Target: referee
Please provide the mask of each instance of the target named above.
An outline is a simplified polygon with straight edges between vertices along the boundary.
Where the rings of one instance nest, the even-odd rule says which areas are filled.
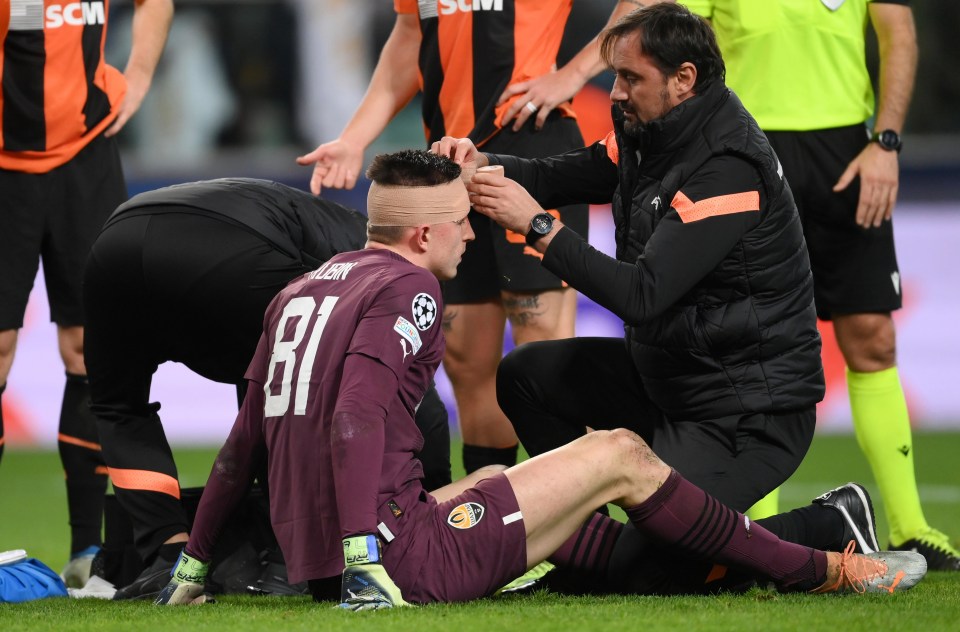
[[[920,503],[915,477],[910,421],[896,362],[895,328],[891,313],[902,306],[901,281],[895,250],[892,217],[898,188],[900,139],[912,92],[917,61],[917,45],[910,0],[840,0],[801,3],[778,0],[684,0],[689,9],[711,19],[728,69],[728,85],[739,95],[769,139],[780,160],[800,212],[814,276],[817,316],[833,323],[836,339],[847,365],[847,382],[855,432],[879,487],[890,528],[890,548],[913,549],[925,554],[931,569],[960,570],[960,555],[947,536],[927,524]],[[865,27],[869,20],[878,37],[880,58],[880,80],[876,100],[865,62]],[[759,507],[760,515],[776,512],[776,498]]]

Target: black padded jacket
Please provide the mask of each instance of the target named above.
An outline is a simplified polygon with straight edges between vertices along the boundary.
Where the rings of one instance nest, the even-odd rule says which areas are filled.
[[[824,396],[824,382],[813,300],[813,280],[797,209],[776,157],[767,140],[734,93],[718,82],[644,127],[640,134],[624,135],[622,114],[614,107],[614,131],[604,142],[547,159],[529,160],[491,154],[491,164],[504,164],[506,176],[520,182],[546,209],[575,200],[611,204],[616,228],[616,259],[599,252],[568,229],[558,230],[546,252],[542,264],[580,291],[624,319],[626,343],[647,394],[669,419],[698,420],[743,413],[792,411],[811,408]],[[740,182],[745,171],[753,175],[759,203],[748,212],[706,214],[706,218],[692,219],[685,190],[707,187],[715,195],[693,210],[694,214],[715,200],[737,199],[740,189],[725,191],[726,181]]]

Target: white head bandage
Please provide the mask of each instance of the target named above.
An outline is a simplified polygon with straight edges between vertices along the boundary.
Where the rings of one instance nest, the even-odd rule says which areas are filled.
[[[470,206],[468,194],[460,177],[444,184],[428,186],[383,185],[373,182],[368,190],[367,207],[369,225],[377,226],[415,226],[427,224],[436,224],[452,221],[459,221],[467,215]]]

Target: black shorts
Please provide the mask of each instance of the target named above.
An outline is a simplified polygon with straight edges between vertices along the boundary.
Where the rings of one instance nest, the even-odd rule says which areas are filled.
[[[477,238],[468,245],[455,278],[442,284],[445,304],[477,303],[500,295],[501,291],[520,292],[533,292],[566,287],[564,282],[541,266],[542,255],[525,244],[523,235],[504,229],[483,215],[474,211],[468,216]],[[518,133],[508,128],[501,131],[481,148],[484,152],[504,154],[527,158],[547,157],[585,146],[576,120],[552,112],[541,132],[534,131],[533,116]],[[589,207],[585,203],[549,210],[567,226],[587,239],[588,233]]]
[[[863,124],[848,127],[802,132],[767,132],[768,137],[780,160],[800,213],[814,277],[815,300],[818,317],[829,321],[834,314],[885,313],[898,309],[902,306],[901,283],[896,256],[892,222],[883,222],[879,228],[863,228],[857,225],[855,219],[860,187],[859,178],[839,194],[831,190],[850,162],[866,146],[868,139]]]
[[[75,326],[84,324],[81,296],[81,285],[84,267],[90,249],[103,224],[114,209],[128,198],[116,141],[100,135],[67,163],[47,173],[33,174],[0,169],[0,189],[3,199],[3,210],[0,214],[0,303],[0,330],[21,328],[28,298],[42,258],[52,322],[62,326]]]
[[[142,370],[148,379],[158,365],[167,361],[181,362],[210,381],[239,384],[256,349],[262,327],[264,309],[289,280],[312,269],[305,263],[281,251],[253,231],[210,214],[178,206],[153,206],[126,212],[104,229],[92,248],[86,273],[84,293],[88,318],[86,353],[91,382],[99,386],[101,365],[117,372],[106,381],[110,387],[118,387]]]

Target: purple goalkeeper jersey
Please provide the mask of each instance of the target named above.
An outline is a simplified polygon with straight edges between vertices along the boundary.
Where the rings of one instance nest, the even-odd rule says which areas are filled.
[[[414,422],[414,414],[443,356],[444,342],[441,330],[439,283],[431,273],[388,250],[370,249],[338,254],[321,267],[292,281],[271,303],[264,317],[264,333],[245,377],[250,381],[248,394],[224,449],[241,469],[266,445],[272,525],[285,556],[290,582],[334,576],[343,570],[342,536],[353,533],[377,531],[377,509],[386,504],[410,507],[421,494],[422,465],[413,455],[423,447],[423,438]],[[223,473],[215,466],[200,508],[208,517],[196,526],[209,533],[191,533],[191,553],[205,555],[230,500],[227,495],[214,493],[250,476],[250,471]],[[337,427],[334,418],[370,410],[371,406],[386,413],[370,425],[377,429],[367,449],[366,437],[353,443],[353,460],[338,459],[339,446],[350,445],[350,432]],[[362,493],[344,495],[343,481]],[[363,374],[363,367],[374,369],[375,381]],[[339,507],[334,478],[341,480]]]

